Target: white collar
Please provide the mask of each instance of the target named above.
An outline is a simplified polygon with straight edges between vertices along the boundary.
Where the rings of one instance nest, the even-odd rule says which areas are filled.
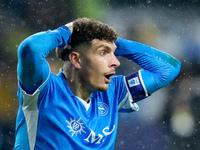
[[[88,111],[88,110],[90,107],[91,102],[87,103],[86,101],[81,98],[76,96],[82,103],[85,107],[87,111]]]

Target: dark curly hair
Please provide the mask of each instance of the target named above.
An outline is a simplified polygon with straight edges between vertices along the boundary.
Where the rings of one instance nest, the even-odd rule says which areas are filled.
[[[61,59],[65,61],[66,60],[68,60],[68,56],[70,52],[82,44],[91,46],[91,44],[92,40],[97,39],[101,40],[105,40],[109,42],[113,42],[117,40],[118,36],[118,35],[115,30],[108,26],[108,25],[96,20],[87,18],[79,18],[73,21],[73,32],[71,37],[71,41],[68,45],[67,48],[64,49],[61,55]]]

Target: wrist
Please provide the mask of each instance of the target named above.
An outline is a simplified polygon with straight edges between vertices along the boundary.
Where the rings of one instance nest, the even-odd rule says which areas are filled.
[[[116,52],[115,50],[115,55],[118,56],[122,56],[126,50],[127,44],[128,44],[128,40],[126,40],[122,38],[119,37],[115,43],[115,44],[117,47]]]
[[[56,29],[62,38],[63,39],[61,43],[62,44],[57,47],[61,48],[64,47],[69,43],[71,42],[71,29],[70,31],[69,27],[62,25],[64,26],[60,26],[60,27]]]
[[[69,28],[71,32],[72,35],[73,31],[73,22],[71,22],[65,25],[65,26]]]

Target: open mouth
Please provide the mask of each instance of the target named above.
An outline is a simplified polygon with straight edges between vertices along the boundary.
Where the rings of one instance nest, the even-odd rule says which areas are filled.
[[[113,74],[109,74],[105,75],[105,77],[107,82],[111,82],[111,76],[115,75]]]
[[[112,75],[106,75],[104,76],[108,79],[110,79]]]

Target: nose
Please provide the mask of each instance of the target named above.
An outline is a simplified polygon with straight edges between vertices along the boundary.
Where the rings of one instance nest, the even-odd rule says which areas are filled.
[[[120,66],[120,63],[116,56],[113,54],[112,58],[111,61],[112,59],[111,63],[111,67],[117,68],[116,67]]]

